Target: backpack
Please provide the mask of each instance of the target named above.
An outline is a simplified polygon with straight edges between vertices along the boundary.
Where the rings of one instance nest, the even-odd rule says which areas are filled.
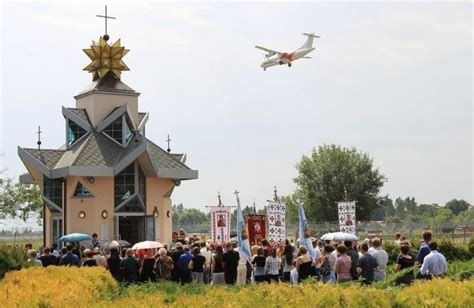
[[[326,255],[323,260],[323,263],[320,269],[320,272],[322,276],[328,276],[330,273],[330,268],[329,259]]]

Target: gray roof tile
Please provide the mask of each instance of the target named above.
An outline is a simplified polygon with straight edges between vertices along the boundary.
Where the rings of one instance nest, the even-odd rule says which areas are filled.
[[[118,163],[123,160],[131,153],[139,147],[146,143],[146,151],[155,170],[162,169],[172,169],[191,170],[182,162],[183,154],[170,154],[149,140],[141,136],[133,137],[125,149],[101,133],[95,132],[90,132],[79,144],[75,145],[66,151],[62,150],[49,150],[23,149],[39,160],[49,169],[61,168],[70,166],[89,167],[113,167]],[[141,154],[137,152],[137,158]]]
[[[190,168],[185,165],[172,155],[168,153],[164,150],[149,140],[147,138],[147,143],[148,153],[151,161],[155,169],[163,168],[168,169],[181,169],[190,170]]]
[[[176,159],[181,162],[182,162],[184,155],[185,154],[171,153],[169,154],[171,155]]]
[[[84,121],[90,124],[90,122],[89,118],[85,109],[75,108],[66,108],[75,114]]]
[[[82,148],[79,154],[72,165],[77,166],[96,166],[113,167],[116,160],[123,148],[105,136],[100,133],[92,133],[86,142],[87,142]]]
[[[54,168],[55,165],[64,153],[64,151],[63,150],[59,150],[41,149],[43,150],[25,148],[24,150],[26,151],[37,159],[41,161],[44,165],[50,169]]]
[[[140,135],[134,135],[127,145],[126,148],[122,149],[120,155],[118,156],[117,163],[119,162],[140,146],[145,142],[143,137]]]

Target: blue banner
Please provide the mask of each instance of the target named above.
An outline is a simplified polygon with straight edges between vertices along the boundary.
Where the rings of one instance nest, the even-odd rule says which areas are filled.
[[[251,257],[250,249],[247,230],[243,216],[239,198],[237,193],[236,195],[237,201],[237,227],[238,247],[240,252],[241,252],[249,258]]]
[[[312,259],[316,258],[316,252],[315,252],[312,244],[310,230],[308,226],[302,202],[300,202],[299,207],[299,238],[300,246],[305,246],[307,249],[309,255]]]

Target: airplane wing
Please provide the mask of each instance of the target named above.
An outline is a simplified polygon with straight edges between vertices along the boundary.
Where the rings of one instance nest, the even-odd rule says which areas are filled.
[[[279,54],[283,54],[283,52],[281,52],[274,50],[259,46],[255,46],[255,48],[260,49],[267,52],[272,55]]]

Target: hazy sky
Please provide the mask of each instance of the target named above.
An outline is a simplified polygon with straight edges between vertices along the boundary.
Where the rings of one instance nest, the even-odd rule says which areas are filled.
[[[221,190],[225,204],[234,204],[233,190],[238,189],[244,204],[251,204],[254,198],[258,207],[262,207],[276,185],[281,195],[294,192],[295,164],[315,146],[334,143],[347,147],[354,146],[372,156],[375,164],[388,179],[382,191],[392,197],[414,196],[418,202],[443,204],[454,197],[473,201],[472,4],[426,3],[258,3],[207,4],[115,3],[109,3],[109,14],[118,18],[108,24],[111,41],[122,38],[122,44],[131,50],[124,60],[132,71],[123,73],[122,80],[140,93],[140,110],[150,112],[146,136],[165,148],[167,133],[171,135],[173,152],[188,153],[188,166],[199,170],[199,180],[184,182],[173,194],[173,202],[200,208],[217,203],[216,191]],[[94,16],[103,12],[103,2],[82,4],[4,4],[2,8],[1,149],[9,176],[16,177],[26,170],[17,155],[17,146],[36,147],[36,128],[40,124],[43,132],[43,148],[58,148],[64,139],[64,122],[60,106],[75,107],[74,96],[91,81],[91,75],[81,70],[90,62],[81,49],[86,48],[103,33],[103,20]],[[263,58],[262,52],[253,47],[257,44],[280,50],[289,50],[299,47],[305,39],[301,32],[314,32],[320,35],[311,59],[296,61],[291,69],[285,66],[271,68],[264,72],[259,66]]]

